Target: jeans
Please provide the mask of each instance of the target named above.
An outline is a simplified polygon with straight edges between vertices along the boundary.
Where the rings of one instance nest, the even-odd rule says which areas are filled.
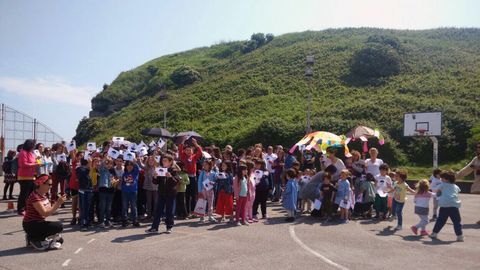
[[[20,188],[20,193],[18,198],[17,209],[17,210],[20,214],[20,212],[24,211],[25,205],[26,205],[26,201],[31,192],[35,191],[34,190],[34,181],[32,180],[19,180]]]
[[[433,230],[434,233],[439,233],[445,224],[449,216],[452,221],[454,228],[455,234],[458,236],[462,235],[462,231],[461,218],[459,210],[459,208],[455,207],[440,207],[438,217]]]
[[[196,176],[189,176],[190,183],[186,186],[186,201],[187,213],[189,213],[189,214],[193,212],[195,208],[197,200],[197,192],[198,194],[197,187],[197,180]]]
[[[110,222],[111,216],[111,211],[114,193],[112,192],[104,191],[100,191],[99,194],[99,223],[104,223],[106,224]]]
[[[130,205],[131,212],[130,213],[130,219],[134,224],[137,220],[137,192],[122,192],[122,221],[127,221],[127,220],[128,209]]]
[[[93,197],[93,192],[90,190],[81,190],[78,195],[79,199],[80,217],[80,225],[83,226],[88,226],[89,224],[89,213]]]
[[[153,222],[151,228],[158,230],[159,225],[162,217],[165,216],[165,221],[167,229],[171,229],[173,227],[174,223],[174,217],[175,205],[176,197],[174,196],[158,196],[157,201],[156,209]]]
[[[276,199],[280,199],[281,197],[281,192],[282,194],[281,187],[281,176],[278,176],[278,180],[277,177],[274,176],[274,198]]]
[[[146,196],[146,213],[148,217],[152,217],[156,210],[155,209],[157,202],[158,195],[157,194],[157,190],[145,190]]]
[[[89,218],[90,222],[94,222],[95,215],[97,216],[97,220],[99,220],[99,193],[98,191],[94,191],[93,194],[91,204],[89,211]]]
[[[392,207],[392,214],[397,216],[397,225],[402,226],[403,216],[402,218],[402,213],[404,205],[404,203],[399,202],[394,199],[393,198]]]

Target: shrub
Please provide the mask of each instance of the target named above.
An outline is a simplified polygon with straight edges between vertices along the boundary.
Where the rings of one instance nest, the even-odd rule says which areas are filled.
[[[375,45],[370,45],[356,52],[353,56],[351,64],[351,72],[355,75],[367,78],[373,78],[388,77],[394,75],[400,74],[400,58],[397,52],[389,46],[374,44]]]
[[[197,81],[201,80],[201,78],[200,73],[193,68],[188,66],[183,65],[175,70],[173,72],[170,77],[170,78],[174,84],[175,83],[178,87],[183,87],[183,86],[191,84]]]

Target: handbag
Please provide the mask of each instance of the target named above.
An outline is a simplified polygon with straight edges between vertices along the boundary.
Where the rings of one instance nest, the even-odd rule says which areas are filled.
[[[194,214],[200,216],[205,216],[206,210],[207,201],[205,199],[201,198],[199,199],[198,199],[194,210]]]

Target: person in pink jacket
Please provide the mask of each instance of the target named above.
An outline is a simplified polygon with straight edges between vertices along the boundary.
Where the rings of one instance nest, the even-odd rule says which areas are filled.
[[[19,215],[23,215],[24,210],[27,198],[34,189],[34,184],[36,169],[40,164],[37,161],[34,153],[33,153],[35,145],[35,140],[28,139],[24,143],[21,151],[18,156],[18,166],[17,179],[20,185],[20,193],[18,199],[17,207],[17,211]]]

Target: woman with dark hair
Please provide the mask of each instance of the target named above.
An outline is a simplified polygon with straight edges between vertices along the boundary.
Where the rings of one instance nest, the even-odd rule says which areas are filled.
[[[42,174],[34,181],[34,190],[27,198],[26,203],[25,214],[22,225],[26,233],[27,245],[32,245],[36,250],[59,249],[64,241],[59,233],[63,231],[63,226],[61,222],[56,222],[46,221],[45,218],[53,214],[61,205],[66,199],[65,195],[61,197],[52,205],[46,196],[46,193],[51,189],[52,181],[49,175]]]
[[[35,140],[28,139],[23,143],[23,148],[20,152],[18,158],[18,166],[17,179],[20,185],[20,192],[17,205],[17,211],[19,215],[22,215],[24,210],[25,204],[27,198],[34,189],[34,184],[36,169],[39,165],[36,161],[35,153],[34,155],[33,151],[35,146]]]

